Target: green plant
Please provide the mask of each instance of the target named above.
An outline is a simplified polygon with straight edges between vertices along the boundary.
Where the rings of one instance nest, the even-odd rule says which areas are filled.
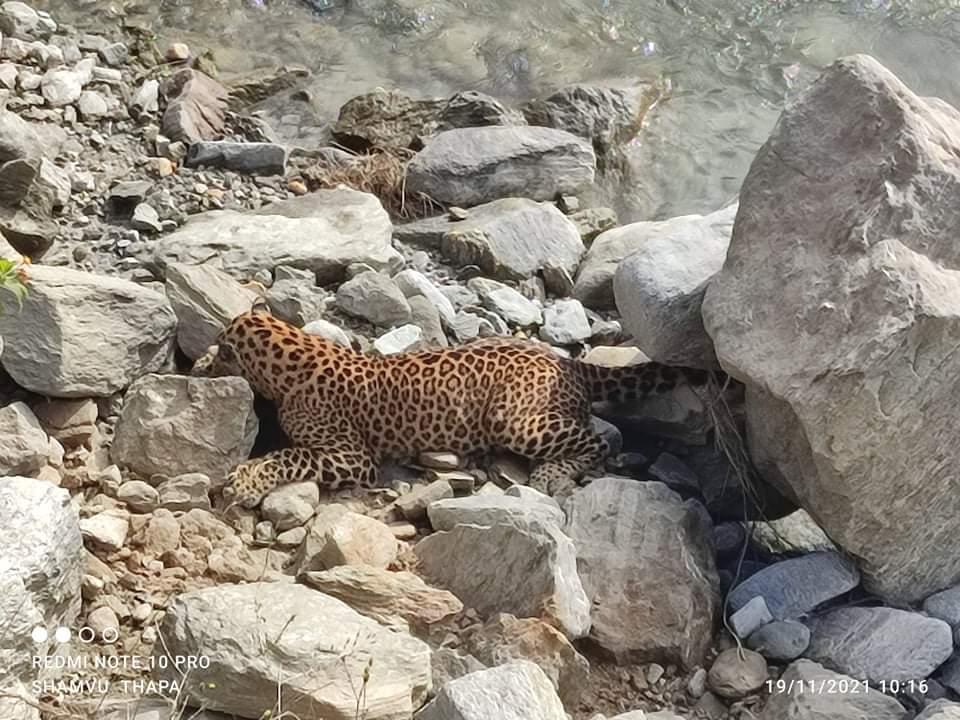
[[[4,290],[14,295],[17,302],[18,308],[22,309],[23,300],[28,295],[26,265],[30,264],[28,259],[12,260],[0,258],[0,290]],[[0,314],[4,306],[0,304]]]

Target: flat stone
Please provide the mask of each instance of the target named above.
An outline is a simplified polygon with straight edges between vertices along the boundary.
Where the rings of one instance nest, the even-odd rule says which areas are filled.
[[[422,192],[440,202],[468,207],[506,197],[524,197],[536,200],[550,200],[558,194],[573,194],[593,183],[596,159],[589,143],[569,133],[547,128],[521,127],[481,127],[449,130],[437,134],[409,163],[407,173],[407,189],[411,192]]]
[[[951,627],[943,621],[912,612],[884,607],[849,607],[835,609],[810,620],[811,640],[806,655],[810,659],[855,677],[868,679],[871,683],[914,680],[926,678],[954,652]]]
[[[868,689],[858,680],[826,669],[817,663],[806,660],[799,660],[787,668],[775,687],[783,687],[782,691],[772,692],[759,720],[784,720],[784,718],[836,720],[905,720],[908,716],[904,707],[893,698],[881,692],[874,692],[872,686]],[[838,692],[806,692],[810,688],[838,688]]]
[[[126,539],[129,527],[129,519],[127,514],[117,511],[105,511],[79,521],[79,527],[83,538],[110,551],[117,551],[122,547]]]
[[[307,571],[299,577],[305,583],[329,596],[339,599],[361,614],[385,625],[407,630],[411,627],[423,629],[457,615],[463,610],[463,605],[452,593],[431,587],[411,572],[394,572],[363,565],[344,565],[324,571]]]
[[[568,518],[567,531],[577,546],[578,565],[592,608],[591,641],[621,662],[667,661],[689,667],[703,663],[713,635],[714,619],[719,608],[718,581],[714,563],[711,522],[704,508],[694,501],[685,501],[661,483],[605,477],[574,493],[565,506]]]
[[[577,572],[574,544],[556,526],[535,521],[512,520],[488,526],[458,525],[446,532],[437,532],[420,541],[414,549],[425,575],[450,590],[466,604],[481,613],[507,612],[518,617],[539,617],[560,630],[570,639],[586,636],[590,626],[589,605]]]
[[[747,639],[747,647],[761,654],[769,660],[776,663],[791,662],[805,653],[810,643],[810,629],[803,623],[791,620],[769,622],[753,632]]]
[[[563,705],[549,679],[537,665],[527,661],[516,661],[499,667],[474,672],[449,682],[440,690],[435,698],[415,716],[416,720],[489,720],[494,717],[500,720],[568,720]]]
[[[158,212],[152,206],[147,203],[139,203],[134,209],[131,219],[131,226],[135,229],[150,233],[160,233],[163,229]]]
[[[564,525],[566,518],[560,507],[554,502],[550,503],[506,495],[498,496],[487,495],[458,498],[440,499],[431,503],[427,510],[432,527],[439,531],[452,530],[456,525],[467,524],[488,527],[500,522],[521,521],[538,521],[560,527]]]
[[[163,294],[129,281],[58,267],[34,265],[30,269],[30,290],[19,313],[4,297],[4,311],[0,316],[0,332],[6,343],[0,362],[19,386],[50,397],[76,397],[109,396],[124,389],[136,378],[164,367],[172,353],[177,319]]]
[[[206,212],[195,216],[180,229],[164,237],[157,244],[154,259],[161,268],[176,262],[197,265],[213,260],[227,273],[241,279],[252,277],[260,270],[286,266],[314,271],[319,284],[343,280],[347,266],[353,263],[365,263],[377,269],[387,268],[401,257],[391,246],[392,226],[389,217],[376,196],[345,188],[331,190],[320,190],[301,197],[272,203],[252,212],[224,210]]]
[[[280,145],[264,142],[201,141],[191,144],[185,161],[186,167],[213,167],[246,174],[265,175],[283,175],[286,167],[286,149]]]
[[[253,393],[246,381],[237,377],[208,378],[173,375],[146,375],[135,382],[127,393],[110,451],[112,462],[129,468],[143,477],[159,474],[171,476],[200,472],[209,478],[214,488],[222,486],[228,472],[250,455],[259,425],[253,406]]]
[[[276,707],[277,677],[285,677],[284,711],[303,717],[321,717],[331,720],[356,720],[356,680],[369,677],[363,684],[367,720],[391,720],[409,716],[425,702],[431,681],[429,646],[405,633],[396,632],[360,615],[341,601],[301,585],[257,582],[243,585],[221,585],[178,595],[166,612],[160,631],[166,648],[157,647],[155,653],[210,658],[210,667],[184,677],[170,666],[157,674],[163,679],[184,681],[184,698],[193,706],[256,718]]]
[[[453,497],[453,490],[449,482],[445,480],[436,480],[425,485],[416,485],[411,491],[400,496],[395,503],[408,521],[420,521],[426,518],[428,506],[437,501]]]
[[[853,564],[837,553],[827,552],[815,552],[803,556],[782,561],[760,571],[738,585],[731,593],[728,600],[729,606],[736,612],[757,596],[763,597],[772,616],[778,620],[798,618],[808,613],[823,603],[850,591],[859,584],[859,574]]]

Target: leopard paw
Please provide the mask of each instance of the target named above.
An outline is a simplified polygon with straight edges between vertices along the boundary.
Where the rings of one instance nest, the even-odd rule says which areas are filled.
[[[255,460],[241,464],[228,474],[225,486],[223,490],[223,496],[230,504],[236,504],[248,509],[256,507],[269,492],[279,485],[276,475],[275,464],[270,461],[259,461]]]

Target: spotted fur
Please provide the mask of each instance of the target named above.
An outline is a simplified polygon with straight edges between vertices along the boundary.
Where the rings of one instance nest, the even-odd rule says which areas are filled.
[[[242,464],[228,478],[228,492],[238,503],[251,508],[279,484],[310,479],[332,489],[355,485],[369,487],[377,484],[377,463],[386,458],[404,458],[429,449],[464,453],[503,447],[537,462],[530,483],[547,491],[568,485],[609,455],[608,442],[588,427],[592,400],[628,401],[675,387],[680,382],[703,383],[708,375],[702,371],[674,368],[654,363],[618,368],[608,368],[561,358],[543,345],[503,339],[481,340],[461,347],[397,354],[384,357],[362,354],[302,331],[265,313],[253,311],[239,316],[220,334],[217,344],[194,367],[195,375],[238,375],[246,378],[258,393],[277,404],[281,426],[294,446]]]

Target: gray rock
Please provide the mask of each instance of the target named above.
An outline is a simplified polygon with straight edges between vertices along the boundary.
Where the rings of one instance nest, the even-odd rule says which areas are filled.
[[[463,91],[450,97],[438,114],[438,130],[461,128],[491,126],[526,125],[526,120],[520,112],[506,107],[493,97],[477,91]]]
[[[476,315],[470,312],[459,311],[448,325],[449,330],[455,339],[461,343],[464,343],[476,338],[480,335],[481,325],[481,319]]]
[[[374,350],[379,354],[384,356],[402,352],[412,351],[418,348],[423,336],[423,331],[418,325],[408,324],[394,329],[377,338],[373,343]]]
[[[337,291],[337,304],[342,311],[365,320],[374,325],[388,328],[407,323],[411,317],[411,310],[402,290],[387,276],[377,272],[364,272],[343,283]]]
[[[816,552],[782,561],[763,569],[738,585],[730,594],[728,600],[729,606],[736,612],[756,597],[763,597],[772,616],[779,620],[798,618],[810,612],[823,603],[852,590],[859,584],[859,574],[853,564],[837,553],[829,552]]]
[[[868,680],[872,683],[913,680],[925,678],[950,657],[953,650],[952,633],[949,625],[943,621],[912,612],[884,607],[848,607],[832,610],[811,620],[811,641],[806,653],[807,657],[837,671]]]
[[[326,309],[327,293],[322,287],[316,286],[312,277],[308,280],[298,279],[282,279],[276,280],[266,293],[266,300],[271,312],[275,316],[299,327],[307,323],[320,318]]]
[[[545,309],[543,315],[543,324],[539,332],[541,339],[556,345],[569,345],[583,342],[591,338],[591,328],[583,306],[577,299],[563,299],[556,301]]]
[[[315,508],[319,501],[319,488],[316,482],[298,482],[280,486],[272,491],[264,498],[261,509],[262,514],[267,520],[271,521],[277,530],[281,532],[304,524],[313,516]]]
[[[160,506],[173,512],[197,509],[209,511],[211,507],[209,495],[211,484],[210,478],[203,473],[191,472],[167,479],[158,485],[159,499]]]
[[[710,368],[718,367],[711,339],[704,329],[701,311],[703,297],[710,280],[723,266],[738,205],[734,204],[709,215],[674,219],[653,229],[651,223],[631,225],[635,250],[617,266],[613,279],[614,297],[625,331],[642,342],[642,349],[652,359],[666,364]],[[595,242],[590,251],[598,246]]]
[[[228,472],[248,457],[260,425],[253,410],[253,393],[246,381],[236,377],[208,378],[171,375],[148,375],[136,381],[127,392],[111,448],[111,458],[116,464],[127,467],[144,477],[160,474],[171,476],[200,472],[209,477],[213,487],[221,486]]]
[[[714,661],[708,674],[708,684],[712,691],[722,697],[729,699],[740,699],[760,689],[767,680],[767,664],[763,657],[754,651],[731,648],[720,653]]]
[[[242,278],[252,277],[258,271],[283,265],[314,271],[320,284],[342,280],[347,266],[353,263],[366,263],[377,269],[388,267],[399,259],[399,253],[391,247],[392,224],[376,196],[345,188],[320,190],[301,197],[269,204],[254,212],[212,211],[195,216],[180,229],[157,242],[154,260],[161,268],[173,263],[201,264],[213,259],[229,274]]]
[[[152,206],[147,203],[139,203],[134,209],[131,219],[131,226],[135,229],[145,232],[152,233],[160,233],[163,229],[158,212]]]
[[[466,604],[481,613],[507,612],[518,617],[540,617],[573,639],[585,636],[590,628],[590,608],[577,571],[575,550],[572,542],[555,525],[514,519],[486,526],[457,525],[451,531],[434,533],[418,543],[414,549],[425,574],[450,590]]]
[[[810,643],[810,629],[801,622],[790,620],[783,620],[769,623],[758,629],[747,638],[747,646],[772,661],[778,663],[791,662],[805,653]]]
[[[484,278],[473,278],[467,285],[478,294],[484,306],[499,315],[508,322],[521,327],[542,324],[543,316],[539,307],[516,290],[509,286]]]
[[[495,524],[516,521],[536,521],[561,527],[565,524],[566,518],[561,508],[555,502],[546,502],[520,497],[504,495],[478,495],[459,498],[440,499],[430,503],[427,509],[431,525],[435,530],[444,531],[451,530],[457,525],[469,524],[488,527]]]
[[[415,715],[415,720],[489,720],[494,717],[500,720],[567,720],[562,703],[546,674],[536,665],[527,661],[516,661],[499,667],[474,672],[449,682],[440,690],[436,698]]]
[[[298,572],[331,569],[343,565],[366,566],[385,569],[397,558],[397,541],[389,527],[374,518],[348,511],[343,505],[320,505],[316,510],[316,516],[310,524],[309,532],[297,560]]]
[[[769,521],[760,521],[751,523],[752,531],[751,538],[753,543],[773,555],[822,550],[837,551],[836,547],[806,511],[800,509],[784,517]]]
[[[904,707],[893,698],[864,685],[856,679],[830,671],[818,664],[807,660],[800,660],[789,666],[776,686],[784,690],[772,692],[759,720],[782,720],[787,717],[802,720],[906,720],[908,715]],[[806,692],[810,688],[837,688],[836,692]]]
[[[128,58],[129,52],[125,42],[117,42],[109,43],[99,48],[98,53],[99,58],[108,66],[115,67],[125,64]]]
[[[110,509],[80,520],[79,526],[83,538],[96,546],[101,547],[111,552],[116,552],[123,546],[129,531],[129,515],[125,511]]]
[[[340,109],[337,121],[332,129],[334,138],[341,144],[358,152],[365,152],[373,147],[388,148],[408,148],[415,145],[421,136],[430,134],[436,129],[437,117],[442,101],[415,99],[401,92],[378,89],[372,92],[357,96],[346,102]]]
[[[80,98],[83,88],[83,80],[80,74],[75,71],[61,68],[55,68],[47,71],[43,76],[41,83],[41,92],[48,105],[55,107],[61,107],[75,102]]]
[[[933,594],[923,601],[923,610],[929,615],[947,622],[953,630],[956,637],[960,637],[960,585]]]
[[[52,397],[109,396],[125,388],[137,377],[163,368],[172,354],[176,325],[174,312],[162,294],[129,281],[64,268],[34,265],[30,269],[30,290],[20,313],[3,297],[4,311],[0,316],[0,335],[5,339],[5,350],[0,361],[17,384],[31,391]]]
[[[427,348],[448,347],[449,343],[443,328],[441,317],[435,305],[424,296],[417,295],[407,299],[411,309],[411,323],[423,330],[420,343],[422,347]]]
[[[482,127],[448,130],[438,134],[409,162],[407,174],[407,189],[411,192],[422,192],[440,202],[468,207],[506,197],[524,197],[536,200],[550,200],[558,194],[573,194],[593,183],[596,161],[593,150],[587,142],[569,133],[548,128],[520,127]]]
[[[316,335],[347,348],[352,348],[350,339],[342,329],[330,322],[323,319],[318,319],[305,324],[302,328],[305,333]]]
[[[431,657],[431,662],[434,690],[439,691],[451,681],[477,671],[485,669],[485,665],[471,655],[446,647],[441,647],[434,650]]]
[[[411,491],[400,496],[395,503],[407,520],[414,521],[420,521],[426,518],[428,508],[433,502],[453,497],[453,490],[448,480],[440,479],[425,485],[416,485]]]
[[[34,33],[39,29],[41,22],[39,14],[25,2],[9,1],[0,4],[0,34],[19,39],[33,39]]]
[[[210,264],[194,265],[173,264],[166,267],[166,294],[178,319],[177,330],[177,341],[182,351],[191,359],[195,360],[204,354],[211,345],[216,344],[218,334],[232,319],[249,310],[257,297],[256,293],[242,286],[239,282]]]
[[[509,198],[488,203],[471,209],[469,217],[465,220],[454,222],[443,220],[438,225],[440,250],[447,260],[457,265],[477,265],[489,276],[504,280],[519,280],[553,269],[574,274],[585,249],[575,226],[550,203],[538,203],[524,198]]]
[[[604,476],[573,495],[565,506],[568,518],[567,531],[576,544],[580,572],[593,608],[591,638],[599,647],[622,662],[670,661],[691,667],[703,661],[713,633],[714,618],[719,607],[718,580],[714,564],[711,521],[701,506],[693,501],[685,502],[662,484]]]
[[[95,120],[106,116],[109,112],[109,107],[107,102],[103,95],[95,91],[85,91],[81,92],[77,102],[77,107],[83,120]]]
[[[731,627],[739,638],[745,639],[758,629],[774,620],[762,596],[756,596],[729,617]]]
[[[227,91],[219,83],[203,73],[189,68],[183,68],[165,79],[162,88],[162,94],[168,100],[162,119],[162,133],[170,139],[192,143],[204,140],[214,140],[223,133]]]
[[[148,79],[143,82],[131,99],[130,104],[138,113],[156,113],[159,109],[159,81],[155,79]]]
[[[368,673],[370,679],[362,684],[368,720],[389,720],[410,716],[426,699],[431,679],[429,646],[405,633],[395,632],[357,613],[342,602],[304,586],[281,583],[254,583],[212,587],[179,595],[166,612],[160,632],[166,642],[157,644],[156,655],[209,656],[211,665],[207,671],[182,677],[170,662],[159,675],[168,681],[177,678],[184,682],[184,697],[191,705],[251,717],[273,709],[277,701],[277,677],[284,677],[283,707],[286,712],[335,720],[355,720],[357,683]]]
[[[34,158],[44,155],[44,142],[33,127],[18,115],[4,109],[0,109],[0,163],[4,163],[10,160],[24,158]]]
[[[16,475],[33,475],[47,464],[52,454],[50,440],[33,411],[24,402],[15,402],[0,409],[0,477]]]
[[[202,141],[191,145],[185,160],[186,167],[214,167],[241,173],[261,175],[284,175],[286,163],[286,151],[283,146],[265,142]]]
[[[0,636],[0,675],[8,682],[18,678],[27,685],[45,674],[32,667],[32,658],[55,650],[53,632],[46,640],[35,642],[30,635],[35,627],[55,628],[62,625],[73,627],[81,607],[80,589],[84,554],[76,508],[71,504],[68,492],[46,481],[20,477],[4,477],[0,482],[0,622],[6,630]]]
[[[926,707],[921,714],[917,716],[916,720],[960,720],[960,704],[944,700],[937,700]]]
[[[947,491],[949,471],[960,458],[950,427],[956,406],[954,378],[960,367],[951,336],[960,325],[957,279],[952,270],[960,252],[949,229],[960,222],[960,190],[949,181],[960,169],[960,114],[945,103],[919,98],[872,58],[860,55],[838,60],[787,109],[753,163],[740,194],[740,210],[724,269],[711,281],[703,304],[704,320],[724,369],[747,384],[746,414],[754,462],[767,480],[797,499],[838,546],[858,560],[866,589],[891,603],[908,605],[960,580],[960,556],[941,551],[954,543],[960,526],[960,495]],[[877,177],[906,155],[912,158],[892,193]],[[922,226],[903,234],[907,217],[925,218]],[[924,189],[945,184],[950,192],[931,195]]]
[[[417,295],[422,295],[434,305],[445,323],[449,323],[457,315],[453,304],[426,276],[414,269],[405,269],[393,276],[393,281],[408,299]]]
[[[117,499],[125,503],[133,512],[142,513],[149,513],[159,507],[160,499],[160,494],[156,488],[141,480],[132,480],[123,483],[118,490]]]

